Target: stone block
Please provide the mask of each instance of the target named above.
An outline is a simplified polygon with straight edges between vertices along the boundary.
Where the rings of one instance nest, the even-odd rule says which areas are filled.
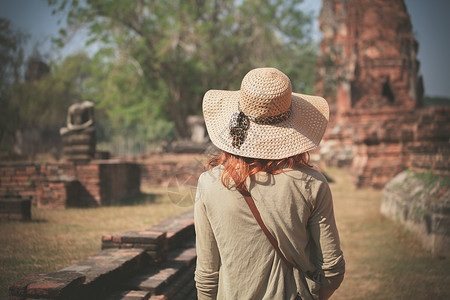
[[[149,255],[153,262],[161,261],[165,259],[167,247],[166,238],[166,232],[148,231],[134,231],[126,232],[118,234],[108,235],[102,237],[102,249],[107,249],[116,248],[121,249],[134,248],[141,249],[145,250],[147,255]]]
[[[11,196],[2,196],[0,199],[0,219],[19,220],[23,221],[27,221],[31,220],[31,197]]]
[[[72,266],[63,269],[60,271],[76,271],[86,276],[85,285],[93,284],[99,281],[103,281],[108,279],[121,278],[126,278],[133,270],[135,271],[141,267],[141,263],[145,263],[143,258],[144,252],[142,249],[106,249],[108,250],[103,250],[96,254]]]
[[[157,244],[159,243],[165,238],[166,234],[165,232],[151,231],[132,231],[130,232],[126,232],[122,234],[122,241],[128,243],[132,243],[153,244]]]
[[[52,273],[33,275],[27,277],[14,283],[9,286],[9,295],[13,296],[17,296],[25,298],[45,298],[72,299],[73,295],[77,293],[76,291],[85,279],[84,275],[76,272],[68,271],[61,271]]]
[[[380,210],[386,216],[403,224],[407,228],[416,234],[425,248],[430,250],[433,256],[438,257],[450,257],[450,188],[449,179],[428,173],[424,174],[417,173],[408,170],[400,173],[387,183],[383,190],[382,202]]]
[[[147,291],[129,290],[131,291],[125,291],[117,293],[114,294],[107,299],[108,300],[145,300],[149,299],[151,293]]]
[[[161,294],[167,286],[171,285],[179,277],[186,273],[186,270],[191,270],[187,272],[193,276],[193,267],[196,257],[195,248],[192,247],[188,248],[182,248],[170,251],[168,255],[167,260],[156,266],[149,269],[149,271],[133,278],[126,282],[126,286],[130,288],[148,291],[155,295]],[[179,286],[182,284],[176,284]]]
[[[153,295],[151,299],[193,299],[187,295],[193,290],[195,290],[195,283],[194,279],[195,265],[192,265],[185,269],[168,284],[164,288],[158,295]],[[162,298],[155,298],[157,297],[164,297]]]

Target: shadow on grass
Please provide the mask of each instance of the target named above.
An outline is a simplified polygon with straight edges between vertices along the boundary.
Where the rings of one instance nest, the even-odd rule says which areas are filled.
[[[113,204],[110,206],[131,206],[156,203],[155,202],[156,199],[159,195],[151,193],[139,193],[141,194],[135,196],[123,198],[118,200]]]
[[[31,220],[27,220],[11,219],[4,219],[0,220],[0,224],[5,223],[19,223],[23,224],[32,223],[46,223],[50,222],[46,219],[38,218],[39,219],[34,219],[32,218]]]
[[[46,223],[50,222],[46,219],[32,219],[30,220],[25,222],[32,223]]]

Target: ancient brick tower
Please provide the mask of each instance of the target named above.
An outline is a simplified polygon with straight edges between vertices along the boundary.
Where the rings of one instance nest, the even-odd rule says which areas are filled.
[[[403,169],[414,167],[425,169],[436,169],[441,173],[450,174],[449,158],[450,118],[450,109],[446,107],[421,108],[424,90],[417,59],[418,45],[414,37],[410,18],[403,0],[323,0],[319,22],[324,37],[320,45],[321,53],[319,59],[317,93],[325,96],[330,104],[330,126],[325,139],[332,142],[332,147],[325,145],[329,159],[333,160],[344,152],[352,155],[343,155],[348,162],[352,163],[354,182],[359,186],[369,185],[379,187]]]
[[[413,35],[411,22],[403,0],[324,0],[320,17],[320,25],[323,32],[321,65],[319,72],[321,79],[317,87],[320,91],[325,92],[334,99],[330,104],[338,121],[341,116],[351,109],[377,109],[385,107],[397,107],[401,109],[412,109],[421,105],[423,93],[422,79],[418,75],[419,64],[416,58],[418,45]]]

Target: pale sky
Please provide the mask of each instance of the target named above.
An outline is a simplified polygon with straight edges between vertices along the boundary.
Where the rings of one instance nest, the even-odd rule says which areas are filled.
[[[420,73],[424,76],[425,95],[450,97],[450,60],[448,52],[450,48],[450,20],[448,16],[450,12],[450,0],[405,0],[412,22],[415,36],[419,43],[419,49],[418,58],[421,64]],[[0,17],[10,19],[15,27],[31,35],[30,46],[40,42],[41,53],[51,52],[50,40],[52,36],[56,36],[60,27],[57,23],[58,17],[52,15],[46,0],[0,0]],[[85,48],[83,41],[83,34],[81,33],[72,39],[71,43],[59,53],[63,56],[81,49]],[[321,0],[305,0],[304,5],[305,9],[313,12],[315,16],[319,15]],[[317,20],[314,25],[315,41],[321,40],[320,33]]]

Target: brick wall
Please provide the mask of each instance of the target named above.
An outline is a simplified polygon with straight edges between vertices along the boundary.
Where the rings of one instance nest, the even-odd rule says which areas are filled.
[[[93,161],[88,164],[78,165],[68,162],[46,164],[26,163],[8,163],[0,164],[0,195],[15,195],[32,198],[33,205],[43,208],[55,208],[97,206],[110,204],[123,197],[137,195],[140,191],[140,169],[137,164],[114,161]]]
[[[207,158],[203,155],[195,154],[165,155],[155,154],[155,157],[150,161],[146,161],[144,160],[139,163],[141,170],[141,182],[143,186],[165,186],[163,187],[172,186],[178,186],[182,185],[187,186],[196,186],[197,184],[198,178],[204,170],[204,164]]]
[[[100,193],[103,205],[111,204],[117,200],[136,195],[140,193],[141,175],[141,170],[140,166],[134,163],[127,163],[111,160],[105,160],[98,163],[99,171],[99,178],[101,183],[100,188]]]
[[[32,203],[36,204],[37,195],[36,188],[37,184],[41,182],[42,178],[41,170],[41,166],[37,164],[27,163],[21,164],[4,164],[0,165],[0,195],[16,195],[24,197],[32,197]]]
[[[352,165],[352,174],[354,183],[358,186],[369,186],[380,188],[397,174],[403,170],[410,168],[420,172],[432,171],[436,174],[450,177],[450,107],[429,107],[401,113],[394,110],[384,110],[384,114],[377,114],[361,113],[350,116],[348,124],[353,128],[354,157]]]

